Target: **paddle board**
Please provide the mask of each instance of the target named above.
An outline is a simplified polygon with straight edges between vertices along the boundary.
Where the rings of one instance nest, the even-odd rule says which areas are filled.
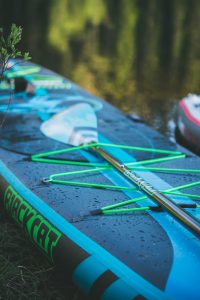
[[[104,148],[124,163],[136,163],[137,172],[142,178],[161,191],[172,189],[179,186],[190,185],[186,190],[180,190],[169,198],[177,203],[198,204],[200,174],[189,170],[200,170],[200,159],[196,156],[168,140],[142,122],[135,122],[109,103],[92,95],[72,82],[53,72],[32,63],[17,64],[6,73],[7,78],[16,83],[14,97],[8,111],[9,89],[6,82],[0,94],[0,118],[5,120],[0,132],[0,193],[1,205],[17,223],[29,238],[51,261],[66,280],[70,277],[81,290],[92,299],[112,300],[153,299],[200,299],[200,275],[200,247],[199,238],[177,221],[174,217],[164,210],[155,211],[143,210],[108,214],[94,215],[91,212],[106,206],[116,204],[131,199],[144,198],[143,200],[128,205],[127,208],[141,208],[156,205],[151,199],[145,197],[143,193],[121,174],[113,168],[107,168],[103,159],[93,154],[86,147],[73,149],[68,145],[45,136],[40,129],[43,123],[54,115],[75,104],[84,103],[91,105],[97,117],[98,125],[98,137]],[[161,171],[141,168],[147,160],[152,160],[151,167],[166,168]],[[194,218],[200,218],[200,209],[187,209]],[[27,83],[18,88],[19,77]],[[185,169],[185,172],[173,172],[172,168]],[[97,172],[83,172],[99,167]],[[128,145],[135,148],[122,148]]]
[[[190,148],[198,153],[200,152],[200,96],[199,96],[195,94],[189,94],[181,100],[178,104],[178,117],[177,128],[181,136],[185,141],[187,146],[189,144]]]

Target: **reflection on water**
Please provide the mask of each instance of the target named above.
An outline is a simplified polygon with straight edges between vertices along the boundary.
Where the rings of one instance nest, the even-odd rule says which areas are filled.
[[[26,0],[11,1],[0,0],[0,14],[1,26],[7,28],[13,21],[24,27],[22,48],[29,51],[34,61],[61,73],[97,95],[99,95],[118,106],[126,112],[134,112],[140,114],[147,121],[162,132],[169,133],[173,129],[174,107],[176,101],[189,92],[200,93],[199,77],[200,69],[200,37],[199,33],[200,5],[198,0],[154,0],[148,1],[142,0]]]

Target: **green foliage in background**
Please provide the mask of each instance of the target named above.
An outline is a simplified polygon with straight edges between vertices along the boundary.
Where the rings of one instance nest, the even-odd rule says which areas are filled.
[[[49,9],[49,21],[47,29],[47,36],[48,42],[58,59],[58,70],[94,93],[105,98],[109,101],[113,102],[125,111],[129,111],[135,107],[140,108],[138,112],[148,119],[151,114],[151,105],[144,107],[144,104],[153,98],[155,103],[164,102],[163,94],[179,98],[191,91],[198,92],[199,88],[198,77],[200,70],[199,48],[200,40],[198,32],[200,15],[199,2],[194,0],[161,1],[157,0],[148,1],[142,0],[112,0],[108,1],[102,0],[87,0],[79,1],[62,0],[53,2]],[[165,106],[172,104],[165,102]]]
[[[70,39],[76,36],[76,38],[80,38],[84,39],[85,28],[89,23],[93,27],[98,27],[106,18],[107,11],[105,2],[101,0],[81,0],[76,1],[64,0],[57,1],[53,1],[50,10],[50,19],[48,33],[48,37],[50,44],[58,49],[59,52],[66,54],[69,49],[69,43]]]
[[[61,73],[97,95],[103,97],[119,106],[125,111],[134,110],[137,106],[137,112],[148,119],[154,108],[150,102],[158,103],[153,106],[157,108],[162,101],[165,106],[172,104],[167,99],[171,98],[175,101],[189,92],[199,92],[199,82],[198,75],[200,71],[200,38],[198,30],[200,21],[200,1],[192,0],[163,1],[157,0],[148,1],[144,0],[58,0],[28,0],[13,1],[12,7],[7,5],[7,0],[2,0],[0,4],[0,13],[1,23],[5,24],[15,16],[14,22],[25,24],[22,45],[24,49],[30,49],[35,62],[39,63]],[[19,16],[15,14],[16,10],[20,11]],[[145,102],[150,103],[144,107]]]
[[[199,84],[200,60],[199,56],[200,46],[200,36],[198,30],[200,21],[200,1],[192,0],[163,1],[157,0],[148,1],[144,0],[58,0],[28,0],[13,1],[12,6],[7,5],[7,0],[2,0],[0,4],[0,16],[2,25],[14,18],[16,23],[21,22],[25,24],[22,45],[24,49],[30,49],[35,62],[45,65],[75,81],[92,92],[116,104],[126,112],[137,107],[139,113],[148,119],[152,112],[151,99],[158,104],[162,102],[167,105],[166,98],[178,99],[189,92],[199,92]],[[20,11],[19,16],[15,14],[16,10]],[[144,106],[147,100],[148,105]]]

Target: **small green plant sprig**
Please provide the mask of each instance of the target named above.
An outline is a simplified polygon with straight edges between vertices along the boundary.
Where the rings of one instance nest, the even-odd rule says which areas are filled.
[[[10,33],[8,34],[7,39],[4,35],[3,27],[2,29],[0,26],[0,65],[1,69],[0,76],[0,80],[2,80],[4,73],[8,68],[8,64],[10,59],[15,59],[20,58],[24,60],[28,60],[31,59],[28,52],[23,53],[17,49],[17,44],[21,41],[22,33],[22,27],[15,24],[12,24],[10,29]]]
[[[0,84],[2,80],[3,80],[5,71],[11,69],[15,66],[13,65],[19,64],[30,59],[31,59],[29,52],[24,52],[24,53],[18,50],[17,46],[21,40],[22,36],[22,27],[15,24],[12,24],[10,30],[10,31],[7,37],[4,36],[4,31],[2,27],[0,27]],[[7,110],[8,111],[11,101],[12,103],[13,96],[13,92],[11,88],[10,90],[10,95],[8,103]],[[22,59],[22,61],[15,61],[17,62],[9,66],[9,60],[11,60],[12,59]],[[5,116],[3,120],[0,124],[1,128],[5,120]]]

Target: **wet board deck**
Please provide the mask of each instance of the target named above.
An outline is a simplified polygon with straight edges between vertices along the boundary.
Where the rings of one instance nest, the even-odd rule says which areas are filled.
[[[108,151],[125,163],[171,156],[152,150],[159,149],[184,152],[186,156],[175,160],[157,161],[151,166],[169,168],[162,172],[136,169],[137,173],[156,188],[163,191],[171,188],[200,181],[200,174],[195,172],[175,173],[168,169],[179,168],[200,170],[200,158],[177,146],[143,123],[134,121],[128,118],[120,111],[108,103],[90,94],[76,85],[51,71],[30,63],[17,65],[5,75],[9,78],[23,77],[35,87],[35,94],[19,90],[14,96],[1,131],[0,148],[0,197],[2,205],[40,250],[56,265],[63,276],[70,277],[90,299],[114,300],[149,299],[200,299],[200,270],[200,240],[166,211],[142,211],[103,215],[91,215],[91,211],[105,206],[140,197],[145,195],[138,189],[129,189],[123,190],[86,187],[78,185],[44,182],[43,178],[53,174],[83,170],[95,167],[55,163],[64,160],[84,162],[104,163],[102,159],[94,155],[88,150],[79,150],[61,154],[55,154],[48,157],[55,162],[32,162],[31,155],[71,148],[72,147],[55,141],[43,135],[40,129],[42,123],[56,113],[76,103],[85,102],[91,104],[98,118],[99,139],[103,143],[128,145],[150,149],[150,151],[134,151],[121,148],[107,147]],[[114,169],[90,173],[85,173],[66,177],[61,175],[62,180],[128,187],[134,186]],[[8,86],[1,84],[0,103],[0,115],[2,120],[6,110],[8,99]],[[175,202],[198,204],[200,199],[187,196],[170,195]],[[156,205],[148,198],[126,206],[129,208]],[[195,186],[179,191],[199,196],[199,186]],[[200,219],[200,209],[187,209],[195,217]]]

